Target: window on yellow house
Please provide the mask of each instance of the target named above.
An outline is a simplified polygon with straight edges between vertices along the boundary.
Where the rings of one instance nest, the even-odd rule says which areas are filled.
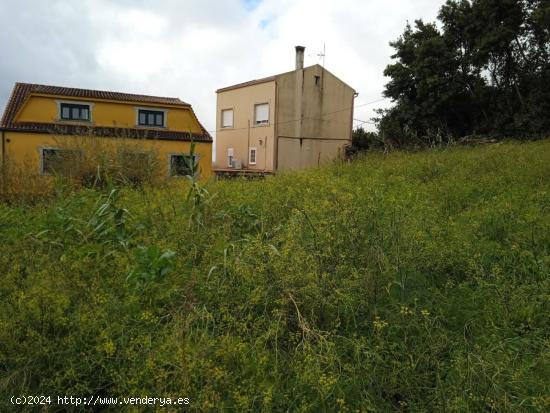
[[[78,168],[83,154],[78,150],[51,148],[42,148],[40,153],[41,157],[40,162],[40,171],[42,175],[52,175],[56,174],[63,175],[69,175]]]
[[[183,176],[191,176],[193,173],[193,171],[198,172],[198,156],[196,155],[192,156],[188,154],[174,154],[170,156],[170,176],[174,177]]]
[[[136,183],[144,181],[152,176],[154,172],[154,160],[152,154],[148,152],[144,152],[129,150],[121,150],[118,155],[119,156],[120,170],[122,177],[132,183]]]
[[[154,110],[138,109],[138,125],[142,126],[165,127],[165,112],[158,110]]]
[[[90,121],[90,105],[84,104],[60,103],[60,120]]]

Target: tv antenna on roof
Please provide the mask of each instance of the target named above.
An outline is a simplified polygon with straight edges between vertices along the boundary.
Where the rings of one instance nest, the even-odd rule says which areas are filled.
[[[315,53],[311,54],[308,55],[311,56],[315,56],[319,59],[321,60],[323,68],[325,64],[325,60],[326,50],[325,43],[323,43],[323,48],[322,52]]]

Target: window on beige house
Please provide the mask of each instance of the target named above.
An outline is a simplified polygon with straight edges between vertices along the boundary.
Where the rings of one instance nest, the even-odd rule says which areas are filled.
[[[227,151],[228,167],[232,167],[233,166],[233,162],[234,152],[233,148],[228,148]]]
[[[267,103],[264,103],[260,104],[256,104],[254,108],[255,115],[254,122],[255,125],[264,125],[269,124],[269,104]]]
[[[226,110],[222,110],[221,115],[222,122],[221,127],[224,128],[229,128],[233,127],[233,110],[231,109],[224,109]]]
[[[257,150],[256,147],[250,147],[249,150],[249,164],[254,165],[256,165]]]

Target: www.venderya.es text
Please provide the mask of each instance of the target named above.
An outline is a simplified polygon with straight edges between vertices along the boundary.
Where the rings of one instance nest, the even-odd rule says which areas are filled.
[[[20,396],[13,396],[9,399],[13,405],[59,405],[82,406],[120,405],[136,405],[179,406],[190,405],[190,398],[186,397],[150,397],[146,396],[142,397],[112,397],[95,395],[79,397],[71,396],[29,396],[22,395]]]

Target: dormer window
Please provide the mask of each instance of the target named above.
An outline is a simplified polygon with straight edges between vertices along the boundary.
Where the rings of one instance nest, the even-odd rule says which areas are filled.
[[[165,111],[160,110],[138,109],[138,126],[159,127],[165,127]]]
[[[90,106],[91,105],[86,104],[60,103],[60,120],[77,121],[83,121],[90,122]]]

